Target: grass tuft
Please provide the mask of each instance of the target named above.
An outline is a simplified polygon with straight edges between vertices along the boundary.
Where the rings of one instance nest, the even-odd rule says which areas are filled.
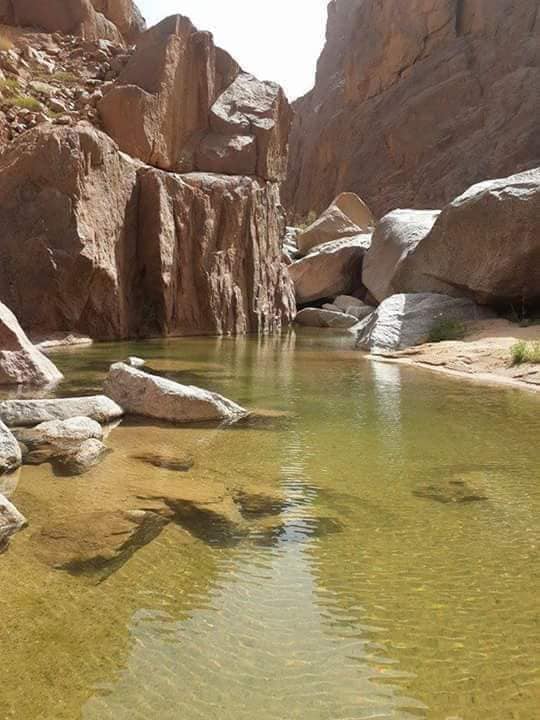
[[[428,341],[431,343],[437,343],[445,341],[450,341],[461,340],[466,336],[467,332],[466,326],[460,321],[445,319],[441,319],[434,324],[431,329],[429,334]]]
[[[8,98],[6,102],[7,105],[36,112],[42,111],[43,107],[41,103],[33,97],[24,95],[15,95]]]
[[[15,94],[19,92],[19,85],[17,80],[13,78],[7,78],[5,79],[0,79],[0,92],[7,94]]]
[[[525,363],[540,364],[540,342],[529,342],[521,341],[511,347],[511,362],[512,366],[520,365]]]

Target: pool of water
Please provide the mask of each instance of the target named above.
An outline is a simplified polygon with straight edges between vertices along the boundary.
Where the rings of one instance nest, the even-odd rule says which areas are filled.
[[[106,441],[112,450],[101,466],[78,478],[54,477],[49,466],[23,468],[15,478],[0,480],[30,524],[0,557],[0,718],[22,720],[234,720],[487,719],[537,719],[540,699],[538,600],[539,564],[540,397],[513,390],[484,387],[392,365],[372,362],[351,350],[347,339],[305,333],[274,339],[189,339],[95,346],[54,355],[67,377],[60,393],[75,394],[99,389],[109,363],[133,353],[147,358],[150,367],[172,378],[214,389],[257,412],[251,420],[235,426],[174,427],[130,421],[113,430]],[[167,519],[133,534],[130,517],[150,517],[168,507]]]

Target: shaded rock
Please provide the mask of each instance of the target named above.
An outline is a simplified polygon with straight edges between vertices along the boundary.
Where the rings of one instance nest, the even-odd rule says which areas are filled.
[[[0,303],[0,384],[19,384],[46,385],[59,382],[63,376],[53,363],[32,344],[25,334],[15,316],[6,306]]]
[[[347,238],[316,247],[305,257],[295,262],[288,268],[289,274],[294,284],[297,304],[304,304],[315,300],[322,299],[352,292],[361,285],[363,259],[371,241],[371,235],[358,235],[351,238]]]
[[[331,310],[315,308],[304,308],[297,313],[296,320],[296,324],[312,327],[344,329],[352,327],[358,323],[358,319],[354,316],[345,314],[340,311],[335,312]]]
[[[362,275],[362,281],[373,297],[379,302],[402,290],[394,286],[394,282],[401,269],[404,262],[407,258],[428,235],[439,215],[438,211],[424,210],[395,210],[384,217],[377,223],[370,248],[365,256]],[[409,288],[409,292],[424,291],[421,285],[414,290]]]
[[[134,43],[145,30],[146,26],[145,20],[133,0],[91,0],[95,10],[102,14],[116,26],[125,40],[130,44]]]
[[[437,294],[398,294],[386,299],[375,311],[358,326],[357,348],[373,351],[383,351],[396,350],[427,342],[434,326],[442,321],[450,321],[465,322],[490,317],[489,312],[479,307],[471,300],[455,298]]]
[[[255,137],[239,135],[227,136],[216,134],[209,134],[201,143],[197,150],[195,163],[197,168],[208,172],[217,173],[244,175],[255,175],[257,166],[257,147]]]
[[[67,476],[78,476],[84,474],[101,463],[110,450],[98,439],[92,438],[82,442],[79,447],[67,455],[63,455],[56,459],[53,466],[54,471],[56,475]]]
[[[0,418],[10,427],[32,427],[41,423],[57,420],[62,421],[72,418],[83,417],[89,418],[101,424],[109,424],[122,417],[123,409],[106,395],[100,396],[80,397],[59,399],[19,400],[8,400],[0,402]]]
[[[316,221],[297,235],[296,240],[300,252],[305,254],[317,246],[343,238],[371,232],[375,222],[372,213],[362,200],[356,195],[352,193],[341,193]]]
[[[278,187],[254,179],[200,174],[177,176],[155,170],[146,170],[141,175],[139,259],[142,265],[142,288],[145,298],[142,323],[146,333],[160,335],[241,333],[278,331],[291,322],[295,309],[293,287],[286,268],[281,261],[281,223],[276,208],[279,204]]]
[[[343,295],[337,297],[334,301],[333,305],[337,310],[349,315],[356,317],[359,320],[363,319],[372,313],[374,309],[372,306],[366,304],[357,298],[352,296]]]
[[[417,497],[429,499],[443,504],[458,503],[466,503],[487,500],[488,498],[482,489],[470,486],[467,482],[459,480],[453,480],[446,482],[443,481],[433,484],[420,485],[417,489],[413,490],[413,494]]]
[[[0,226],[4,230],[0,253],[0,299],[8,304],[28,332],[45,333],[69,329],[98,338],[124,338],[136,332],[137,267],[136,252],[137,232],[137,164],[119,153],[111,139],[85,123],[69,128],[43,124],[25,134],[0,158]]]
[[[11,537],[27,525],[27,521],[25,518],[9,500],[0,494],[0,554],[6,549]]]
[[[105,449],[101,442],[103,435],[103,429],[96,421],[83,417],[77,417],[62,421],[58,420],[42,423],[34,428],[17,428],[12,431],[18,441],[24,445],[25,451],[23,460],[25,464],[38,465],[48,462],[58,462],[60,469],[78,468],[80,472],[75,472],[71,474],[79,474],[97,463],[104,453]],[[86,445],[87,441],[92,440],[100,441]]]
[[[511,177],[487,181],[474,186],[444,208],[430,232],[408,256],[397,273],[395,284],[401,291],[434,291],[458,296],[466,294],[482,304],[513,304],[517,307],[540,303],[540,167]]]
[[[176,472],[188,472],[193,467],[194,463],[193,459],[189,458],[177,458],[154,454],[145,454],[143,455],[134,455],[133,458],[154,467],[161,468]]]
[[[191,386],[184,386],[167,379],[151,375],[118,362],[111,368],[105,384],[105,392],[128,413],[145,416],[172,422],[194,422],[212,420],[231,420],[246,414],[245,410],[235,403],[218,394]]]
[[[22,458],[22,454],[21,449],[15,437],[1,420],[0,423],[0,475],[7,472],[11,472],[18,468],[21,464]]]
[[[338,192],[345,189],[359,193],[379,218],[396,207],[439,208],[473,183],[489,177],[499,177],[540,165],[540,137],[538,133],[538,88],[540,84],[539,41],[540,25],[537,0],[424,0],[371,2],[352,0],[330,4],[325,48],[318,62],[315,89],[295,103],[295,118],[291,135],[290,168],[284,201],[298,220],[323,209]]]

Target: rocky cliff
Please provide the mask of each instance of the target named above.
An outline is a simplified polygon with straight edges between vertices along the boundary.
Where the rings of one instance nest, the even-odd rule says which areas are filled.
[[[395,207],[433,208],[442,206],[473,183],[488,178],[508,175],[540,164],[540,136],[537,129],[540,112],[540,14],[537,0],[372,0],[334,0],[330,3],[326,46],[319,60],[315,89],[296,103],[296,117],[292,132],[289,176],[286,188],[286,203],[297,220],[322,210],[339,191],[356,191],[379,217]]]
[[[5,39],[0,51],[0,299],[12,309],[26,329],[41,334],[58,331],[75,331],[106,339],[153,335],[200,333],[216,334],[277,331],[290,322],[295,310],[293,288],[280,256],[284,223],[278,186],[285,174],[291,110],[280,86],[251,77],[225,52],[214,45],[211,34],[198,31],[187,18],[174,15],[144,33],[144,24],[132,1],[74,0],[69,1],[0,0],[0,37]]]

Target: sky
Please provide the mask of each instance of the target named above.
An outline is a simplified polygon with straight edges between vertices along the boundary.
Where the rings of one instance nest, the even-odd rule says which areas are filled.
[[[198,29],[212,31],[216,44],[226,50],[239,62],[243,69],[261,79],[279,82],[284,88],[291,101],[304,94],[313,87],[317,60],[324,43],[328,0],[135,0],[151,26],[168,15],[179,13],[189,17]]]

